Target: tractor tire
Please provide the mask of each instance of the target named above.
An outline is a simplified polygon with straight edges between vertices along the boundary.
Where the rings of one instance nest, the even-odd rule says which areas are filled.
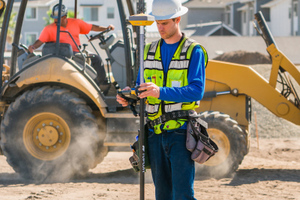
[[[201,118],[208,123],[208,127],[207,131],[210,137],[219,147],[219,151],[212,157],[208,161],[203,164],[196,164],[196,175],[200,175],[207,176],[214,178],[222,178],[231,176],[231,174],[237,170],[242,161],[244,157],[248,152],[249,148],[248,137],[248,133],[240,127],[236,121],[232,119],[229,115],[218,112],[209,111],[208,113],[207,111],[200,114]]]
[[[107,147],[103,146],[105,135],[99,133],[99,128],[90,108],[86,104],[86,102],[75,94],[66,89],[57,87],[44,86],[27,91],[17,98],[15,102],[10,105],[1,124],[1,147],[8,163],[24,178],[35,180],[40,182],[67,181],[75,176],[81,176],[87,173],[87,171],[98,163],[102,161],[107,152]]]

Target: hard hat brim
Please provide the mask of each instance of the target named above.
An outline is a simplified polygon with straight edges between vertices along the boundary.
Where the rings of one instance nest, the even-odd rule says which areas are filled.
[[[59,16],[55,16],[51,14],[50,17],[54,19],[57,19],[58,17]]]
[[[58,19],[58,16],[55,16],[51,14],[50,17],[54,19]],[[63,15],[60,17],[66,16],[66,15],[67,14]]]
[[[163,20],[176,18],[185,14],[188,12],[188,8],[183,6],[182,5],[180,10],[181,11],[179,11],[174,14],[162,16],[155,15],[151,12],[148,14],[154,16],[155,18],[155,20]]]

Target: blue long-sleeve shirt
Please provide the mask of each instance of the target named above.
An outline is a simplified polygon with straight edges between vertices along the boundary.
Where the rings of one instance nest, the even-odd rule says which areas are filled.
[[[200,46],[195,46],[192,53],[188,74],[188,85],[183,87],[160,87],[160,95],[159,99],[164,101],[185,102],[191,102],[201,100],[203,96],[205,87],[205,61],[204,54]],[[169,65],[174,54],[179,44],[179,42],[172,44],[168,44],[163,41],[161,47],[161,57],[164,70],[164,73],[167,73]],[[139,85],[140,83],[140,73],[138,73],[136,84]]]

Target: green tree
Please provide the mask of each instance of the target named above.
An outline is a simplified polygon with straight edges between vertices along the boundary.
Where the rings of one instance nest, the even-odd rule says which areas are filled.
[[[9,24],[7,32],[7,41],[8,43],[12,43],[13,36],[14,34],[14,30],[16,25],[16,21],[15,18],[17,13],[15,12],[14,11],[11,15],[9,22]],[[0,24],[2,30],[2,24],[3,24],[5,9],[1,17],[0,18]]]
[[[51,9],[47,11],[47,16],[49,17],[44,17],[43,19],[46,23],[45,22],[45,26],[50,24],[54,22],[54,19],[50,17],[52,13],[52,9]],[[67,17],[70,18],[74,18],[75,14],[74,15],[74,11],[68,11]]]

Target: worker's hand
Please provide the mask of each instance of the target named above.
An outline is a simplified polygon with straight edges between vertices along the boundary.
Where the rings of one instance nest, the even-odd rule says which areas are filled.
[[[106,28],[109,29],[114,30],[115,29],[114,25],[110,25]]]
[[[147,82],[149,83],[144,83],[140,84],[140,86],[139,91],[143,91],[144,92],[140,93],[138,97],[140,98],[144,98],[150,96],[157,98],[159,98],[160,94],[160,88],[155,84],[151,82]]]
[[[28,48],[28,50],[30,53],[34,53],[33,52],[35,49],[36,48],[32,45],[31,44]]]
[[[128,101],[121,97],[122,96],[117,95],[116,98],[117,102],[123,106],[124,107],[128,106]],[[127,90],[131,90],[131,88],[127,86],[123,89],[123,91]]]

